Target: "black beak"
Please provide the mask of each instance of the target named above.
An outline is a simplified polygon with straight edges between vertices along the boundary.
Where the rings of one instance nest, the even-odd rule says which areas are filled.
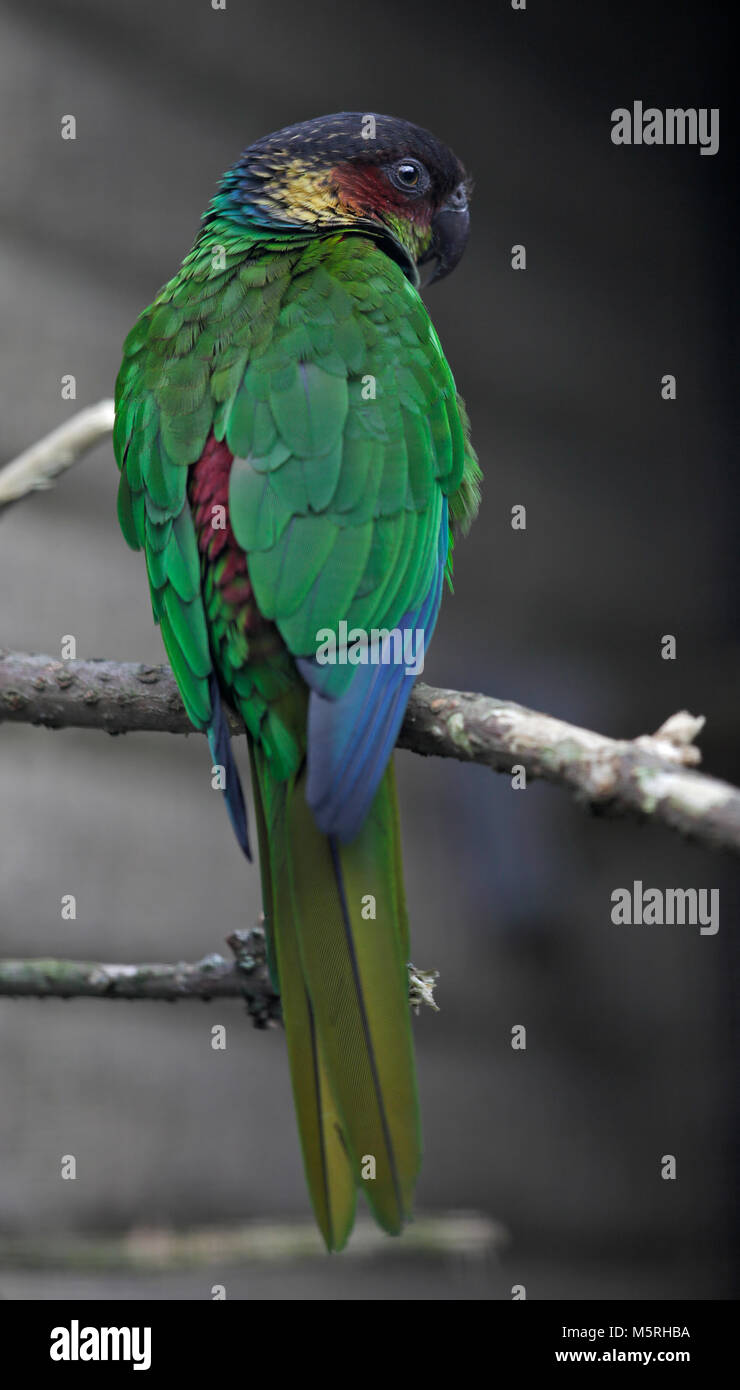
[[[425,264],[431,260],[436,260],[436,265],[433,273],[427,283],[431,284],[440,280],[451,273],[461,259],[467,243],[469,233],[470,219],[467,203],[458,193],[455,202],[449,202],[442,206],[432,220],[432,240],[430,246],[420,259],[419,264]]]

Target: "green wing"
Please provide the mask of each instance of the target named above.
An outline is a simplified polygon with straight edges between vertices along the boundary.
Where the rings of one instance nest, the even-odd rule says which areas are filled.
[[[128,335],[116,387],[115,455],[121,472],[118,501],[119,520],[126,542],[135,549],[144,548],[153,610],[189,716],[197,727],[206,728],[212,716],[209,681],[213,666],[200,562],[187,492],[188,468],[201,457],[207,438],[245,372],[252,353],[268,337],[296,256],[246,261],[244,247],[227,228],[222,228],[221,245],[196,245],[176,277],[165,286]],[[236,635],[239,665],[246,659],[246,648]]]
[[[126,341],[116,392],[115,454],[121,471],[118,514],[127,543],[145,551],[153,609],[190,718],[200,728],[212,717],[208,683],[214,660],[208,632],[221,627],[216,598],[205,595],[187,492],[188,467],[199,459],[211,430],[231,448],[230,518],[237,540],[248,554],[250,575],[262,616],[275,622],[290,654],[309,657],[315,652],[317,631],[345,619],[352,628],[393,627],[429,587],[435,563],[443,494],[451,497],[453,516],[475,508],[475,469],[452,376],[421,299],[396,265],[366,238],[339,235],[278,253],[250,248],[225,223],[215,226],[212,243],[196,245],[178,273],[139,320]],[[219,662],[250,729],[283,754],[286,774],[300,757],[294,722],[270,704],[270,681],[251,658],[243,633],[228,631]],[[337,666],[331,693],[339,693],[354,668]]]
[[[429,591],[436,563],[444,494],[459,494],[467,461],[463,420],[450,370],[420,297],[393,262],[367,240],[332,237],[304,270],[300,264],[285,294],[269,345],[250,364],[220,425],[235,459],[231,472],[230,515],[236,537],[248,554],[250,575],[262,614],[275,622],[291,654],[308,658],[315,653],[317,632],[346,620],[351,628],[392,628]],[[339,694],[355,668],[346,665],[333,668],[331,694]]]

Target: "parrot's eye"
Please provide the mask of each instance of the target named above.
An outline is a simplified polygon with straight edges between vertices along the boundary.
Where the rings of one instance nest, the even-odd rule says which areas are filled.
[[[429,177],[425,168],[419,161],[411,158],[405,158],[392,165],[388,171],[391,182],[402,191],[407,192],[419,193],[425,191],[429,182]]]
[[[415,164],[405,163],[397,166],[395,172],[398,182],[407,187],[415,187],[419,180],[419,170]]]

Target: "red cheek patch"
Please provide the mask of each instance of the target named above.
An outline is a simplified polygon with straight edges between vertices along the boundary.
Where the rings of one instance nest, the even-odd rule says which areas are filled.
[[[399,190],[395,189],[383,172],[375,166],[344,164],[335,167],[332,171],[332,178],[336,185],[342,202],[348,211],[356,215],[368,215],[380,212],[390,212],[421,225],[428,225],[432,213],[425,200],[415,203]]]

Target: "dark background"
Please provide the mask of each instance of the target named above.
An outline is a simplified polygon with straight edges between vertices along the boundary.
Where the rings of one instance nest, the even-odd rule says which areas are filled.
[[[737,523],[730,466],[730,321],[734,303],[727,170],[734,165],[724,59],[730,50],[724,6],[533,2],[520,14],[504,0],[483,5],[239,3],[214,13],[207,0],[38,0],[21,6],[4,1],[2,16],[0,458],[5,459],[113,388],[124,333],[185,254],[219,175],[254,138],[296,120],[339,109],[388,111],[430,127],[456,150],[475,178],[472,243],[458,271],[427,299],[470,414],[486,481],[481,519],[456,556],[456,595],[446,599],[424,679],[513,699],[617,736],[650,732],[679,707],[707,715],[705,767],[737,782]],[[415,960],[440,970],[439,1013],[415,1024],[426,1148],[417,1206],[423,1212],[473,1210],[504,1224],[510,1240],[499,1261],[410,1260],[396,1241],[374,1262],[344,1258],[223,1271],[118,1276],[0,1267],[0,1297],[203,1297],[225,1277],[230,1297],[508,1298],[516,1282],[533,1298],[729,1298],[736,1216],[729,1193],[737,1143],[737,880],[729,863],[656,828],[587,817],[561,790],[536,784],[516,794],[505,777],[405,753],[397,755]],[[0,1238],[308,1216],[281,1033],[253,1034],[237,1004],[1,1003]],[[201,740],[4,727],[0,735],[0,952],[120,960],[197,958],[260,911],[258,874],[246,873],[209,779]],[[126,550],[115,520],[116,466],[105,444],[57,484],[11,510],[1,527],[2,644],[59,655],[62,635],[75,635],[78,655],[159,661],[163,651],[151,620],[143,561]],[[611,108],[644,104],[720,108],[720,152],[611,145]],[[610,893],[638,878],[647,886],[720,888],[721,930],[612,926]],[[227,1052],[211,1051],[210,1027],[227,1023]],[[60,1156],[77,1155],[78,1180],[60,1181]],[[77,921],[60,921],[61,894],[77,895]],[[677,1155],[678,1181],[660,1180],[662,1154]],[[60,400],[61,375],[77,376],[77,402]],[[527,1052],[510,1050],[512,1025],[528,1027]],[[527,532],[510,530],[513,504],[527,505]],[[527,271],[510,269],[512,244],[527,245]],[[661,400],[660,378],[677,375],[677,402]],[[677,661],[660,659],[662,634],[677,636]],[[76,142],[59,138],[62,115],[77,116]]]

